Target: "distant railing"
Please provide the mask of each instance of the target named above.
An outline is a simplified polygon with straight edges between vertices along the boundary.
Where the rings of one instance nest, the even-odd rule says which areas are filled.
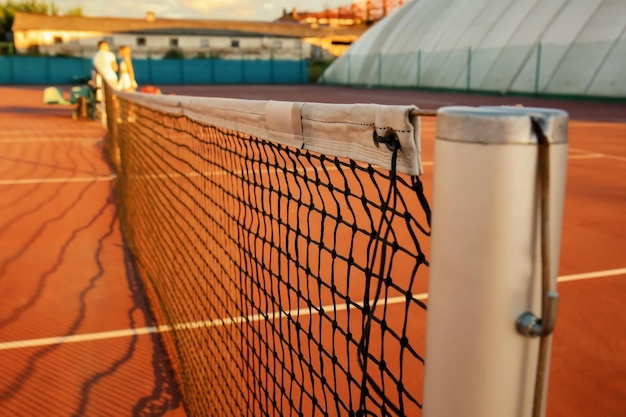
[[[136,80],[139,85],[232,84],[308,84],[308,61],[304,59],[295,60],[271,59],[264,60],[256,59],[133,59]],[[81,83],[90,77],[92,62],[90,58],[23,56],[0,56],[0,84],[27,85],[71,84]]]
[[[512,94],[589,96],[626,98],[626,79],[623,68],[626,61],[623,55],[613,51],[616,47],[610,42],[597,42],[592,44],[565,46],[539,43],[511,46],[504,48],[463,48],[451,50],[424,51],[419,50],[408,53],[388,53],[384,52],[367,54],[348,53],[340,58],[319,81],[327,84],[378,87],[431,89]],[[588,63],[591,50],[604,59]]]

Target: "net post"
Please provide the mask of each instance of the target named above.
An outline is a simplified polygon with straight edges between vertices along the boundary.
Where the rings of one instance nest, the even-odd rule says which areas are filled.
[[[420,87],[421,83],[421,66],[422,52],[420,48],[417,52],[417,83],[416,87]]]
[[[541,66],[541,60],[542,44],[543,43],[539,42],[537,43],[536,56],[535,74],[534,85],[534,93],[537,94],[539,93],[540,80]]]
[[[567,158],[567,114],[559,110],[506,107],[443,107],[438,114],[435,150],[431,255],[424,384],[423,417],[499,417],[503,416],[540,417],[545,413],[545,399],[551,338],[550,334],[520,334],[518,321],[527,312],[543,318],[542,304],[548,305],[554,292],[545,292],[546,286],[556,289]],[[547,157],[547,162],[542,163],[542,155]],[[546,139],[544,149],[540,139]]]
[[[466,78],[466,90],[469,91],[471,90],[471,77],[472,57],[472,49],[470,45],[467,50],[467,62],[466,67],[467,65]]]
[[[382,61],[383,57],[382,52],[379,52],[377,55],[377,61],[378,65],[377,74],[377,86],[380,87],[382,86]]]

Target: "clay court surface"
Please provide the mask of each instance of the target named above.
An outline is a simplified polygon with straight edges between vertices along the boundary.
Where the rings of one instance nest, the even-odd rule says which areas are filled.
[[[122,239],[113,192],[115,178],[101,151],[106,131],[98,122],[71,119],[71,107],[42,105],[42,87],[5,87],[0,87],[0,367],[0,416],[184,416],[177,390],[162,351],[158,336],[151,331],[151,318]],[[306,86],[182,86],[161,88],[165,94],[348,103],[411,104],[431,109],[452,105],[512,105],[561,108],[570,113],[570,149],[558,289],[562,298],[554,339],[547,417],[614,417],[626,415],[626,217],[626,104],[406,91]],[[431,161],[435,128],[433,118],[423,120],[423,161]],[[426,163],[425,185],[431,185],[432,167]]]

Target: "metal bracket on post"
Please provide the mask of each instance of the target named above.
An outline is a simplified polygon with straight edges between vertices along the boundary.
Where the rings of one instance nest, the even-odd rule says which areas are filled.
[[[550,289],[551,285],[550,244],[550,168],[550,143],[542,127],[540,119],[530,116],[531,128],[537,139],[538,147],[538,164],[541,236],[541,244],[542,304],[541,318],[530,312],[523,313],[516,322],[517,331],[524,336],[535,337],[543,337],[551,334],[555,326],[558,307],[558,293]]]
[[[531,312],[525,312],[519,317],[516,323],[517,330],[521,335],[531,337],[542,337],[550,335],[553,331],[556,323],[559,296],[557,292],[553,291],[550,291],[544,294],[542,306],[542,317],[538,317]]]
[[[543,413],[545,382],[547,371],[549,340],[548,336],[553,332],[556,321],[559,295],[551,287],[551,259],[550,249],[551,245],[550,226],[550,169],[550,142],[542,126],[542,120],[531,116],[530,119],[532,131],[537,138],[538,148],[538,166],[540,213],[540,242],[542,297],[541,318],[530,312],[523,313],[516,321],[516,329],[522,335],[528,337],[541,337],[540,343],[532,413],[532,417],[541,417]]]

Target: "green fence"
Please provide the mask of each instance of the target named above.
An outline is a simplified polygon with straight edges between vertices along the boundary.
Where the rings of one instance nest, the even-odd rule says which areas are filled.
[[[270,59],[266,60],[228,59],[164,59],[160,60],[144,59],[135,59],[133,63],[138,84],[169,85],[202,84],[301,84],[308,83],[308,60],[288,60]],[[75,84],[91,76],[91,59],[84,58],[16,56],[0,56],[0,84],[38,85],[61,84]]]

